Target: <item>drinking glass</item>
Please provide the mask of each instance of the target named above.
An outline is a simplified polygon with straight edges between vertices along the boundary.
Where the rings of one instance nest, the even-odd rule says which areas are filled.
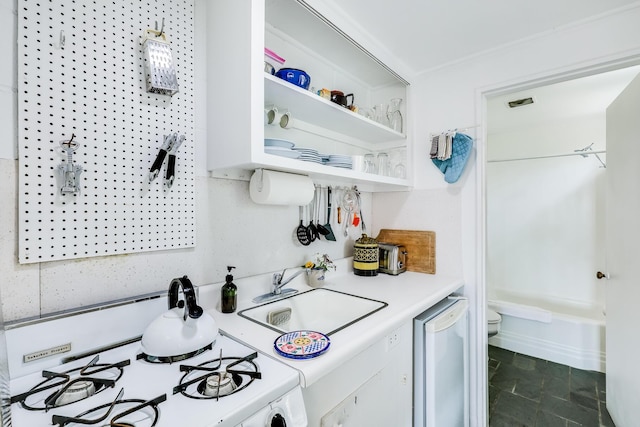
[[[402,98],[394,98],[390,100],[390,106],[388,115],[389,119],[389,127],[398,132],[401,133],[403,132],[403,119],[402,115],[400,111],[400,106],[402,102]]]
[[[365,154],[364,158],[365,168],[365,172],[367,173],[371,173],[375,174],[377,171],[376,167],[376,163],[374,154],[368,153],[370,154]]]
[[[407,174],[405,162],[406,162],[406,149],[400,148],[391,152],[391,160],[393,176],[397,178],[404,179],[406,178]]]
[[[373,107],[374,113],[374,120],[379,123],[383,125],[389,127],[388,106],[387,104],[378,104]]]
[[[390,164],[389,157],[387,153],[381,152],[382,153],[378,153],[377,158],[378,163],[377,167],[377,171],[379,175],[386,176],[390,176],[391,173],[390,168]]]

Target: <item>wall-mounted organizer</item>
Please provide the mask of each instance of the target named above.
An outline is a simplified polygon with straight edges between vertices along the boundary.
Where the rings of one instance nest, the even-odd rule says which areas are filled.
[[[120,0],[105,2],[70,0],[51,2],[18,0],[18,36],[19,220],[19,263],[27,263],[190,247],[195,245],[194,94],[193,62],[194,20],[193,0],[128,1]],[[179,91],[170,95],[147,92],[142,41],[146,31],[164,20],[163,32],[170,42]],[[169,134],[185,135],[177,153],[169,153],[158,179],[149,181],[150,169]],[[175,159],[175,178],[165,180],[165,171]],[[62,192],[61,179],[66,171],[66,184],[75,183]],[[66,167],[70,160],[74,168]],[[69,153],[70,144],[76,149]]]

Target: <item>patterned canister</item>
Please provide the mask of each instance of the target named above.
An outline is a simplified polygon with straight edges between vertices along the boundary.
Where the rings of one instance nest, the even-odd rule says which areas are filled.
[[[354,249],[353,264],[354,274],[361,276],[375,276],[378,274],[379,262],[379,253],[378,242],[373,238],[369,237],[365,234],[355,242]]]

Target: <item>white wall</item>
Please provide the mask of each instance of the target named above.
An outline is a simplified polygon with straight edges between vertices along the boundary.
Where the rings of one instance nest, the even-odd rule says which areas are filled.
[[[304,248],[293,240],[292,233],[298,217],[298,208],[265,207],[253,204],[249,199],[247,182],[208,178],[206,167],[206,103],[204,97],[207,77],[205,67],[202,31],[206,28],[205,13],[198,13],[207,2],[196,0],[195,77],[197,86],[195,115],[197,247],[187,249],[24,265],[17,264],[16,256],[18,237],[17,228],[17,97],[16,40],[17,0],[0,4],[0,20],[11,36],[2,39],[2,51],[15,61],[6,61],[0,68],[0,124],[5,132],[0,144],[0,196],[4,203],[0,216],[0,254],[0,273],[4,279],[0,284],[5,321],[19,319],[164,289],[174,276],[189,274],[195,284],[222,281],[227,264],[237,265],[236,276],[242,277],[297,265],[317,251],[327,252],[335,258],[351,255],[352,241],[340,239],[337,243],[317,243]],[[371,194],[363,194],[364,212],[373,236],[381,228],[407,228],[435,230],[437,234],[437,272],[443,274],[459,274],[461,270],[459,259],[460,247],[460,214],[458,190],[452,192],[444,189],[417,192],[412,198],[408,193],[376,195],[376,206],[373,212]]]
[[[556,81],[562,76],[576,76],[596,67],[605,69],[633,57],[637,64],[640,50],[640,2],[631,7],[571,26],[565,27],[489,52],[421,74],[412,84],[416,144],[413,155],[416,188],[444,192],[458,198],[461,241],[455,243],[460,251],[452,255],[459,258],[466,285],[465,293],[471,298],[471,361],[472,393],[471,397],[472,425],[486,425],[486,332],[484,262],[483,253],[485,225],[484,182],[485,141],[484,126],[486,121],[483,94],[500,90],[511,90],[522,85]],[[448,187],[428,160],[428,134],[471,125],[482,125],[469,133],[476,138],[476,149],[464,174],[458,184]],[[428,217],[425,212],[439,209],[439,206],[420,202],[422,191],[414,191],[404,203],[412,208],[402,211],[406,218]]]
[[[604,268],[604,219],[605,203],[604,184],[605,170],[595,157],[584,158],[579,156],[497,162],[491,160],[565,154],[594,142],[593,150],[605,150],[605,111],[597,115],[496,133],[488,135],[488,163],[486,168],[487,190],[487,289],[489,298],[503,290],[537,299],[548,299],[561,305],[604,306],[604,289],[602,281],[596,279],[595,272]]]
[[[239,278],[301,265],[316,252],[328,253],[331,257],[340,258],[352,254],[353,241],[339,236],[337,242],[315,242],[305,248],[294,239],[294,230],[298,223],[298,207],[258,206],[249,199],[248,182],[209,178],[206,168],[206,80],[204,35],[206,14],[201,12],[206,5],[206,0],[196,0],[195,29],[195,86],[202,90],[196,91],[195,107],[196,185],[196,248],[21,265],[17,263],[18,222],[17,213],[17,128],[16,10],[17,0],[0,3],[0,21],[7,35],[0,42],[1,51],[14,61],[5,61],[0,67],[0,126],[3,130],[3,137],[0,141],[0,199],[4,203],[0,213],[0,290],[4,320],[14,320],[167,289],[172,278],[188,274],[195,284],[223,282],[227,265],[237,266],[234,275]],[[363,195],[363,215],[372,219],[370,193]]]

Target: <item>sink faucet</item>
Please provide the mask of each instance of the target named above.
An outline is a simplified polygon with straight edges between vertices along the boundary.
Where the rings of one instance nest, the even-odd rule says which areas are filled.
[[[258,296],[251,300],[255,303],[263,303],[277,299],[283,298],[283,297],[297,293],[299,291],[291,288],[281,289],[286,285],[293,280],[293,279],[306,271],[306,269],[301,269],[286,279],[283,278],[287,269],[283,269],[282,273],[274,273],[272,277],[272,292]]]
[[[287,269],[285,268],[282,273],[274,273],[272,280],[273,288],[272,293],[276,295],[281,295],[281,288],[287,284],[291,281],[296,277],[307,270],[303,269],[295,273],[287,279],[283,281],[284,275]]]

